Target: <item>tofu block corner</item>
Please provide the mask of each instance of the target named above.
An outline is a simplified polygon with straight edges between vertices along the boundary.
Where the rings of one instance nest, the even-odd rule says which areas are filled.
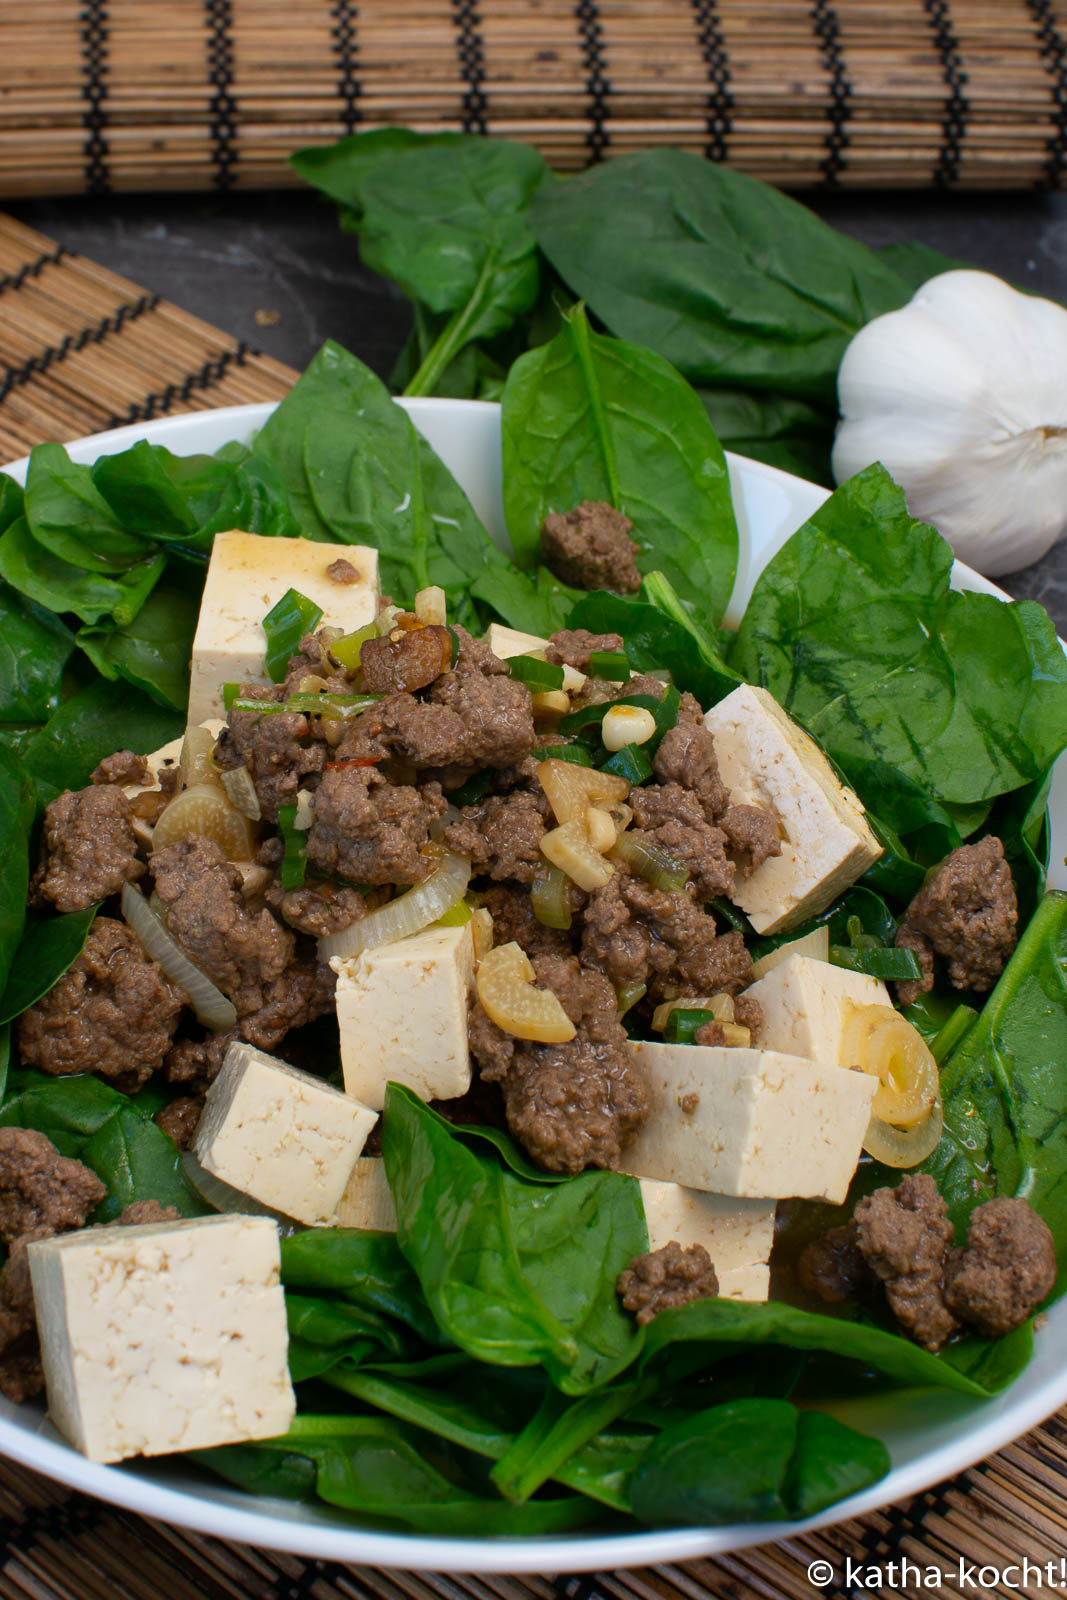
[[[210,1086],[193,1147],[203,1166],[232,1187],[309,1226],[332,1221],[356,1163],[378,1114],[341,1090],[244,1042],[230,1044],[220,1072]]]
[[[265,1438],[286,1432],[296,1411],[287,1362],[288,1342],[277,1225],[269,1218],[218,1215],[170,1223],[93,1228],[34,1242],[28,1249],[50,1418],[72,1445],[93,1461],[108,1462]]]
[[[762,688],[743,683],[705,714],[704,722],[714,738],[721,776],[729,791],[731,804],[758,805],[775,813],[782,837],[780,855],[768,859],[746,877],[739,876],[733,898],[761,935],[787,930],[826,908],[880,857],[882,850],[867,822],[862,804],[837,778],[819,747]]]

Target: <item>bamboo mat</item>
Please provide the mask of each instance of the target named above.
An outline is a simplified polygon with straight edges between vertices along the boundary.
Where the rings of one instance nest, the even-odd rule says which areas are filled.
[[[1056,0],[502,0],[36,0],[0,7],[0,195],[269,186],[295,182],[286,161],[293,149],[360,129],[400,123],[424,130],[463,129],[533,142],[561,170],[652,144],[681,145],[781,185],[1059,187],[1067,164],[1067,5]]]
[[[704,1561],[586,1577],[513,1579],[397,1574],[252,1550],[136,1518],[61,1487],[0,1459],[0,1600],[414,1600],[747,1600],[814,1600],[805,1569],[812,1560],[828,1561],[836,1576],[821,1592],[836,1599],[847,1591],[845,1561],[941,1566],[947,1596],[1013,1592],[1009,1586],[977,1585],[970,1565],[961,1584],[959,1564],[1057,1563],[1057,1582],[1067,1589],[1067,1507],[1067,1409],[990,1460],[902,1504],[798,1539]],[[17,457],[43,438],[67,439],[128,421],[282,396],[297,375],[158,297],[0,214],[0,461]],[[924,1593],[913,1581],[887,1587],[890,1594]]]

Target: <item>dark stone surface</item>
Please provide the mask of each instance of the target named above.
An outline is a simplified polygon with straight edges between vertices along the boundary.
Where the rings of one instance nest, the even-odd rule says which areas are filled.
[[[304,191],[217,196],[191,195],[49,199],[8,206],[21,220],[172,300],[280,360],[301,368],[327,336],[338,339],[386,377],[411,322],[401,291],[361,268],[355,239],[340,232],[333,207]],[[846,193],[805,198],[827,221],[873,245],[918,240],[965,263],[988,269],[1038,293],[1067,302],[1067,195],[1004,194]],[[1067,633],[1067,540],[1040,563],[998,581],[1015,596],[1036,598],[1048,607],[1061,633]],[[257,324],[256,311],[280,314],[274,326]]]

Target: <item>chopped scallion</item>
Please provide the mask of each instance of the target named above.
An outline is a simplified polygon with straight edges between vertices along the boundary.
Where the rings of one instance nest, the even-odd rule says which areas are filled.
[[[635,787],[647,782],[653,775],[653,765],[644,746],[633,744],[625,746],[611,755],[601,766],[601,770],[623,777]]]
[[[280,682],[285,676],[290,658],[298,652],[301,638],[315,629],[323,614],[322,608],[292,587],[281,598],[262,620],[267,642],[265,662],[268,675],[273,682]]]
[[[625,682],[629,679],[632,669],[626,655],[621,652],[591,652],[588,671],[591,676],[614,682]]]
[[[561,665],[548,662],[534,655],[517,655],[510,658],[507,663],[511,676],[518,681],[523,683],[534,692],[538,693],[561,689],[564,681],[564,670]]]
[[[589,752],[584,745],[574,744],[554,744],[534,748],[531,753],[534,760],[539,762],[552,759],[565,761],[586,767],[591,767],[593,763]]]
[[[285,845],[285,853],[280,866],[280,879],[283,890],[288,892],[304,885],[306,872],[306,834],[295,827],[298,809],[296,805],[279,806],[279,826]]]
[[[716,1020],[713,1012],[707,1009],[674,1007],[669,1016],[664,1031],[664,1042],[678,1044],[693,1044],[697,1033],[703,1026]]]

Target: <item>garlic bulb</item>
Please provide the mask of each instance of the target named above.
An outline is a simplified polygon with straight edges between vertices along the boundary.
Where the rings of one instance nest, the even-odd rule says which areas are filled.
[[[1052,302],[1020,293],[992,274],[959,269],[930,279],[904,308],[873,320],[852,339],[841,364],[838,380],[841,420],[833,449],[833,471],[838,483],[879,460],[905,491],[911,514],[935,525],[963,562],[990,576],[1017,570],[1041,558],[1067,530],[1067,310]]]

